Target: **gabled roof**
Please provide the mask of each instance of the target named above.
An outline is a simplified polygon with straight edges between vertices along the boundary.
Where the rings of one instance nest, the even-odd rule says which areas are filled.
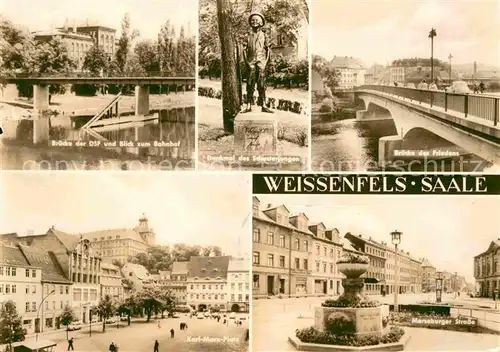
[[[122,228],[117,229],[112,229],[102,230],[84,233],[82,234],[83,238],[87,239],[93,243],[94,237],[98,242],[102,236],[105,240],[109,239],[107,237],[111,236],[114,241],[118,235],[120,239],[129,239],[134,240],[145,243],[141,236],[137,232],[132,229]]]
[[[487,250],[475,256],[474,258],[481,256],[484,254],[489,252],[495,249],[500,247],[500,239],[495,240],[491,241],[489,245]]]
[[[263,211],[265,212],[277,209],[281,207],[285,208],[288,213],[290,213],[289,209],[286,206],[282,204],[281,205],[275,206],[268,208],[264,209]]]
[[[187,275],[189,270],[189,261],[177,261],[173,263],[171,273],[173,275]]]
[[[26,259],[23,254],[17,246],[5,245],[2,244],[0,247],[0,263],[15,266],[21,266],[26,267],[31,265]]]
[[[40,267],[42,270],[42,282],[62,283],[69,284],[73,283],[64,275],[63,269],[62,269],[53,252],[49,252],[37,249],[36,247],[22,245],[18,245],[21,251],[24,255],[27,261],[33,266]]]
[[[75,249],[79,242],[81,238],[80,236],[76,235],[69,234],[65,232],[58,230],[53,227],[47,231],[47,236],[51,233],[55,235],[63,244],[68,250],[72,251]]]
[[[280,226],[302,233],[305,233],[310,235],[314,235],[309,229],[305,230],[299,229],[294,226],[290,223],[286,224],[279,223],[275,221],[262,211],[260,209],[256,216],[254,215],[253,217],[258,219],[264,221]]]
[[[231,256],[220,256],[208,257],[194,256],[190,258],[189,266],[189,270],[188,277],[207,278],[215,278],[219,277],[223,278],[227,278],[228,267]]]
[[[299,217],[297,216],[302,216],[306,218],[308,221],[309,219],[306,214],[301,212],[302,213],[295,214],[290,216],[290,218]]]
[[[364,64],[358,59],[350,57],[345,56],[343,57],[339,56],[335,56],[331,61],[330,63],[333,67],[344,68],[358,69],[362,69],[364,68]]]

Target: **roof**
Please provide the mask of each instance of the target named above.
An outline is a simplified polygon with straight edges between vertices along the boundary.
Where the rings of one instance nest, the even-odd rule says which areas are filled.
[[[351,242],[344,237],[345,238],[340,238],[340,242],[343,246],[343,249],[349,251],[355,252],[357,253],[361,253],[361,252],[357,250],[352,246]]]
[[[80,236],[76,235],[69,234],[62,231],[58,230],[53,227],[48,230],[47,235],[51,232],[59,239],[68,250],[74,250],[78,244],[81,238]]]
[[[32,246],[19,245],[19,247],[29,263],[33,266],[40,267],[42,270],[42,281],[51,282],[64,283],[71,284],[71,282],[64,274],[62,269],[53,252],[44,251]]]
[[[28,262],[19,248],[15,246],[5,245],[2,244],[0,248],[0,263],[9,265],[14,266],[30,266],[30,263]]]
[[[248,258],[238,258],[232,257],[229,262],[228,268],[228,272],[240,272],[244,271],[245,272],[250,271],[250,262]]]
[[[495,240],[491,241],[486,251],[484,251],[481,253],[475,256],[474,258],[476,258],[485,254],[496,248],[500,247],[500,239]]]
[[[364,69],[364,65],[361,61],[361,60],[354,58],[345,56],[343,57],[338,56],[334,56],[330,63],[331,66],[339,68],[363,69]]]
[[[190,258],[189,266],[189,270],[188,277],[209,278],[215,278],[219,277],[223,278],[227,278],[227,274],[229,263],[231,256],[218,256],[212,257],[194,256]]]
[[[187,275],[189,270],[189,261],[177,261],[173,263],[171,273],[173,275],[177,275],[182,274]]]
[[[149,279],[150,279],[150,276],[147,270],[144,266],[138,264],[130,263],[131,262],[127,263],[123,266],[122,271],[130,271],[134,273],[137,277],[138,278],[142,280]]]
[[[275,221],[270,217],[263,212],[264,211],[259,210],[257,214],[253,216],[254,218],[280,226],[293,230],[313,236],[315,235],[309,230],[305,230],[299,229],[294,226],[290,223],[286,224],[279,223]]]
[[[112,229],[102,230],[84,233],[83,232],[82,237],[91,241],[92,242],[94,238],[99,241],[101,237],[104,237],[104,240],[107,240],[107,237],[111,236],[113,240],[116,239],[116,236],[120,236],[120,239],[129,239],[134,240],[145,243],[145,242],[137,232],[131,229],[123,228],[116,229]]]

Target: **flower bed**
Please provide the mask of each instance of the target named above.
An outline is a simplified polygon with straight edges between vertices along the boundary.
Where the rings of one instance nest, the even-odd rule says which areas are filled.
[[[333,345],[356,346],[356,347],[373,345],[394,343],[399,342],[405,333],[403,329],[398,327],[392,327],[388,333],[380,336],[357,336],[353,334],[336,335],[328,332],[322,332],[313,327],[296,330],[296,336],[302,343],[311,343]]]
[[[266,100],[265,105],[269,108],[282,111],[286,111],[297,114],[306,114],[307,110],[305,105],[299,102],[285,99],[277,99],[269,96]],[[198,87],[198,95],[201,96],[216,99],[222,99],[222,90],[209,87]],[[246,101],[246,94],[243,94],[243,101]],[[256,98],[254,96],[254,103],[256,102]]]
[[[344,299],[341,296],[339,299],[333,300],[327,300],[321,304],[324,307],[332,307],[355,308],[370,308],[379,307],[381,304],[377,301],[367,301],[357,300],[355,301]]]

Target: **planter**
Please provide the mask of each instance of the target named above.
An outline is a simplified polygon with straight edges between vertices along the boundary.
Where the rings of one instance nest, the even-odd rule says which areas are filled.
[[[348,278],[354,278],[352,279],[358,278],[369,269],[369,264],[367,263],[337,263],[338,270]]]
[[[382,307],[364,308],[350,308],[328,307],[315,307],[314,327],[320,331],[329,331],[330,333],[343,334],[347,334],[352,333],[356,335],[367,336],[380,336],[385,330],[382,323]]]

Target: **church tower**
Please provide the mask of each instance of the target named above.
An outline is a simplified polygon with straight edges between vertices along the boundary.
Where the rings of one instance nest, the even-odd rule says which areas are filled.
[[[139,224],[136,228],[136,230],[139,234],[144,242],[151,246],[155,245],[155,235],[153,229],[149,227],[149,222],[147,217],[146,217],[144,213],[139,219]]]

